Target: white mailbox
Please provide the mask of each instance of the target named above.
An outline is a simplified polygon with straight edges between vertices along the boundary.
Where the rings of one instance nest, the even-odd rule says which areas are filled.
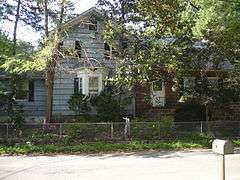
[[[233,154],[234,152],[233,148],[234,150],[233,143],[231,141],[227,140],[223,140],[217,139],[218,140],[214,140],[212,144],[212,148],[213,152],[214,152],[218,154],[224,155],[229,154]]]

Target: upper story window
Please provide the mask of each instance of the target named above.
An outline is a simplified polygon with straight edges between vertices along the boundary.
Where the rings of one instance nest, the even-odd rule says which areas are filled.
[[[75,46],[76,56],[80,58],[81,57],[82,49],[81,42],[77,40],[76,42],[75,40]]]
[[[97,21],[91,21],[89,25],[89,30],[92,31],[97,31],[98,27],[97,29]]]
[[[104,58],[108,60],[111,59],[112,59],[113,53],[113,49],[108,43],[104,43]]]

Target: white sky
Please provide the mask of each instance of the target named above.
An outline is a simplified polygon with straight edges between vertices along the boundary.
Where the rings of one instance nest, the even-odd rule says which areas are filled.
[[[18,30],[17,34],[17,38],[25,41],[30,42],[34,44],[37,44],[37,42],[39,39],[41,35],[39,32],[37,33],[32,30],[31,27],[25,26],[24,26],[20,24]],[[74,13],[79,14],[87,10],[92,7],[96,4],[97,0],[72,0],[72,2],[74,2],[76,8]],[[14,24],[9,22],[3,22],[5,23],[1,24],[3,30],[4,30],[9,33],[9,36],[12,37],[12,33],[13,27]]]

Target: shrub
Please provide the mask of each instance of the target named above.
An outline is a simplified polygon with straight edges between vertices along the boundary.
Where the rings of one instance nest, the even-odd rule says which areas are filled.
[[[154,120],[152,121],[157,121],[159,124],[160,137],[170,137],[173,133],[174,121],[174,117],[170,116],[164,116],[158,115],[152,119]]]
[[[171,116],[163,116],[159,114],[155,116],[155,117],[147,119],[139,118],[135,118],[130,122],[132,122],[131,126],[132,130],[132,134],[134,135],[134,138],[139,137],[137,138],[148,139],[156,139],[169,137],[173,134],[174,122],[174,118]]]
[[[96,97],[91,100],[92,105],[96,107],[97,115],[100,121],[106,121],[104,122],[111,121],[118,121],[120,117],[120,107],[118,102],[114,97],[114,95],[112,91],[108,90],[104,90],[100,95]]]
[[[24,112],[21,110],[16,110],[10,117],[10,122],[13,123],[14,129],[20,136],[22,134],[22,130],[25,120]]]
[[[205,107],[195,100],[190,100],[183,103],[176,109],[175,114],[175,121],[182,122],[200,121],[201,121],[205,120],[206,116],[205,115]]]
[[[77,114],[75,115],[85,114],[89,111],[91,110],[89,103],[89,97],[79,92],[75,93],[70,97],[70,98],[68,102],[69,106],[69,109],[75,112]]]
[[[67,139],[68,143],[73,142],[79,142],[90,141],[105,140],[109,138],[110,138],[110,127],[109,125],[97,124],[87,124],[81,123],[83,124],[70,124],[65,127],[64,126],[64,130],[63,134],[67,135]]]

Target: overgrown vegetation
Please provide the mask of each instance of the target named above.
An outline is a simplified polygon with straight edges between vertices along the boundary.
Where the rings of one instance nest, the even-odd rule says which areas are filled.
[[[76,115],[86,115],[86,113],[88,113],[91,109],[89,99],[90,101],[90,97],[82,94],[83,93],[77,92],[73,94],[70,98],[68,102],[69,106],[69,109],[75,112]]]
[[[115,93],[107,88],[105,90],[101,92],[99,96],[94,97],[91,101],[92,105],[96,108],[97,114],[98,117],[100,121],[105,122],[119,121],[120,119],[120,105],[118,101],[117,102],[117,97],[113,94]]]
[[[194,149],[211,148],[212,140],[211,138],[204,136],[192,136],[182,139],[178,139],[171,141],[136,141],[120,143],[110,143],[104,142],[92,143],[88,143],[73,145],[59,145],[55,144],[47,145],[34,145],[30,143],[25,144],[16,146],[0,146],[0,155],[7,154],[11,155],[22,154],[41,154],[64,153],[69,154],[75,153],[79,154],[84,153],[98,153],[121,152],[143,151],[150,150],[173,150]],[[238,138],[233,140],[235,146],[240,146],[240,142]]]

